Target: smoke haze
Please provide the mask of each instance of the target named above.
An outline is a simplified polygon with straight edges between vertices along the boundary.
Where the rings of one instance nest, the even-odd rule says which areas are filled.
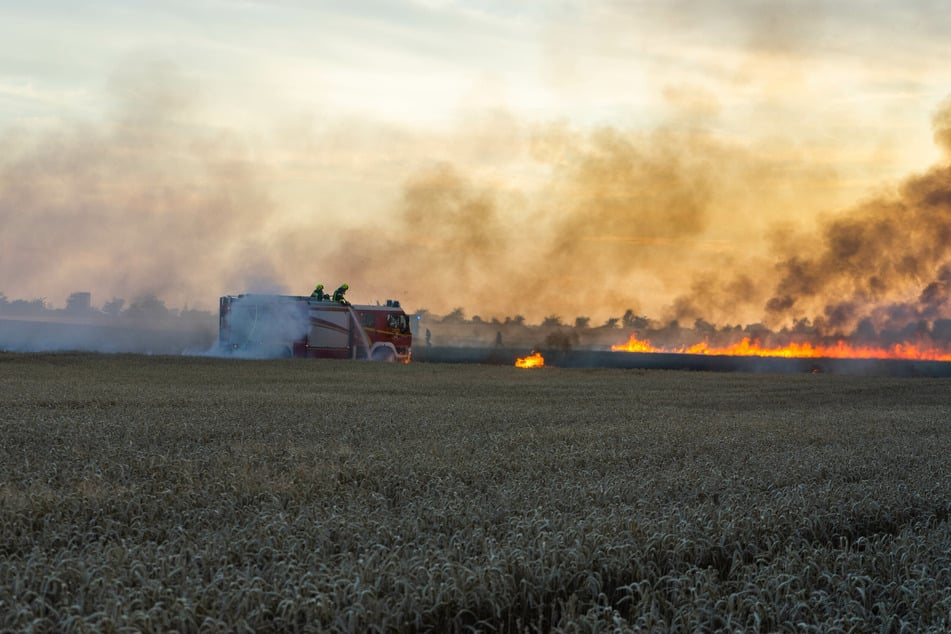
[[[149,9],[119,25],[80,11],[73,34],[88,45],[88,67],[70,66],[76,74],[115,67],[102,93],[59,91],[56,77],[35,86],[0,75],[0,288],[7,298],[44,298],[52,305],[76,291],[89,291],[97,307],[117,298],[160,298],[169,307],[216,312],[218,296],[250,292],[308,294],[318,281],[330,289],[347,281],[354,303],[398,298],[409,311],[462,312],[486,320],[522,315],[531,323],[585,317],[593,327],[629,312],[656,323],[763,324],[773,329],[807,328],[824,335],[859,332],[876,336],[949,318],[951,271],[951,106],[945,101],[948,13],[927,3],[884,3],[871,13],[862,2],[808,2],[784,7],[756,2],[601,2],[463,9],[451,3],[407,3],[381,17],[366,7],[302,9],[293,2],[266,12],[254,2],[217,14],[202,3],[181,15]],[[54,64],[34,41],[54,16],[18,9],[20,32],[0,25],[10,44]],[[126,38],[152,33],[144,52],[97,47],[94,36],[118,31]],[[44,66],[31,57],[21,71],[31,78]]]
[[[11,297],[66,296],[70,291],[91,288],[97,298],[159,296],[172,305],[212,305],[219,287],[250,286],[274,275],[271,250],[263,238],[273,209],[261,181],[260,167],[253,164],[240,140],[228,131],[196,130],[189,118],[188,87],[172,67],[151,65],[134,74],[124,72],[112,83],[117,112],[107,123],[72,122],[41,130],[6,130],[1,139],[5,150],[0,160],[0,249],[1,290]]]
[[[158,296],[171,304],[213,309],[218,295],[245,291],[307,293],[315,282],[349,282],[358,302],[397,296],[409,307],[446,312],[456,307],[484,317],[513,315],[605,318],[632,309],[659,319],[703,319],[716,323],[762,321],[777,326],[808,318],[829,329],[849,331],[868,318],[879,328],[946,317],[951,243],[951,176],[945,162],[843,212],[822,209],[822,190],[836,178],[825,167],[785,169],[768,144],[753,148],[729,142],[696,128],[634,131],[608,127],[585,133],[565,125],[532,126],[507,119],[507,133],[514,147],[532,158],[533,169],[522,178],[506,178],[446,161],[396,172],[389,202],[384,194],[375,213],[344,213],[316,200],[311,214],[293,215],[276,206],[274,167],[259,159],[238,132],[195,124],[188,84],[170,67],[156,66],[115,80],[116,115],[102,124],[76,122],[41,131],[6,130],[0,180],[2,287],[9,297],[63,296],[78,288],[92,288],[96,298]],[[951,151],[951,109],[946,101],[933,118],[934,138],[948,156]],[[782,224],[800,206],[825,212],[815,227]],[[464,157],[488,151],[475,143],[459,152]]]

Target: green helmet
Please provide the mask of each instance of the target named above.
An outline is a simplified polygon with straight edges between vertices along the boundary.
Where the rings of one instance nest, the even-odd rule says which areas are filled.
[[[321,290],[324,288],[323,284],[318,284],[315,289],[316,290]]]
[[[342,284],[341,288],[345,290],[348,290],[349,288],[348,284],[344,283],[345,284]]]

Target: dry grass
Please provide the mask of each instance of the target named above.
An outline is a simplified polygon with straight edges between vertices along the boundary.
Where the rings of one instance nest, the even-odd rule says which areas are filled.
[[[547,630],[946,631],[951,625],[951,469],[950,380],[586,370],[306,361],[250,361],[125,356],[0,354],[0,630],[194,631]]]

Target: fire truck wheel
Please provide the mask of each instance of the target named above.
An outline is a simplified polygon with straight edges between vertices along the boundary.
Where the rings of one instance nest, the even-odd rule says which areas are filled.
[[[395,360],[395,355],[391,348],[385,347],[381,347],[374,351],[371,358],[375,361],[392,362],[396,361]]]

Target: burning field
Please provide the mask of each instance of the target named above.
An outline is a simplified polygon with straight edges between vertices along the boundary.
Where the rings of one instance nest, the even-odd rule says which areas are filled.
[[[246,154],[202,137],[201,128],[174,126],[174,111],[122,112],[117,121],[48,137],[39,129],[15,137],[21,142],[0,160],[0,217],[8,229],[0,237],[0,318],[17,303],[46,302],[34,295],[64,297],[79,284],[106,306],[126,297],[154,296],[178,306],[207,309],[223,294],[253,292],[308,293],[317,274],[348,281],[366,303],[396,295],[411,312],[448,316],[463,310],[510,343],[523,322],[573,326],[582,341],[599,328],[598,345],[622,345],[633,332],[654,350],[689,354],[947,360],[951,351],[951,101],[935,102],[930,127],[936,150],[934,161],[875,184],[851,198],[826,200],[810,192],[836,191],[811,165],[774,159],[772,146],[739,146],[716,134],[662,129],[651,134],[620,127],[591,131],[514,121],[511,142],[522,144],[520,172],[534,177],[518,183],[433,157],[388,177],[387,197],[377,200],[366,217],[312,210],[287,218],[271,207],[266,183],[255,177],[267,171]],[[121,239],[106,243],[92,227],[113,226]],[[451,323],[432,328],[436,339],[453,339]],[[44,240],[57,244],[59,258],[48,258]],[[178,94],[173,75],[158,90]],[[312,235],[322,236],[321,249],[313,249]],[[32,350],[50,349],[42,340]]]
[[[888,348],[876,346],[855,346],[841,340],[833,345],[813,344],[809,342],[789,344],[785,346],[765,347],[745,336],[738,344],[722,347],[711,346],[705,342],[675,349],[667,349],[655,347],[648,341],[639,339],[633,334],[626,343],[612,346],[613,351],[649,353],[673,353],[724,356],[741,356],[795,358],[866,359],[893,359],[939,361],[951,361],[951,353],[932,347],[925,348],[913,343],[895,344]]]
[[[340,227],[320,213],[287,219],[270,211],[250,157],[239,160],[164,120],[165,112],[150,110],[146,119],[129,115],[97,134],[85,129],[54,143],[37,130],[0,161],[0,216],[11,227],[0,238],[0,294],[0,349],[33,350],[63,349],[63,341],[83,340],[87,332],[46,336],[31,323],[28,343],[8,323],[34,304],[47,313],[46,299],[26,295],[88,283],[93,290],[79,294],[109,300],[100,308],[84,306],[91,317],[121,318],[121,293],[152,298],[151,305],[168,301],[205,306],[227,292],[309,292],[312,270],[349,281],[365,303],[397,295],[410,312],[424,315],[438,347],[489,345],[498,337],[507,346],[559,350],[613,350],[687,355],[935,361],[951,360],[951,100],[934,108],[930,127],[938,155],[931,165],[884,182],[839,207],[805,194],[824,180],[801,165],[800,172],[770,161],[768,148],[734,146],[717,136],[661,130],[652,135],[616,127],[589,133],[545,125],[517,127],[535,162],[531,190],[470,173],[448,161],[405,173],[379,206],[386,209],[386,231],[374,231],[374,249],[364,248],[370,220],[357,218]],[[94,226],[113,225],[125,239],[106,245],[87,226],[86,210],[99,209]],[[99,173],[129,181],[119,192],[94,185]],[[59,243],[62,258],[47,258],[37,235]],[[75,182],[84,195],[77,202],[54,184]],[[272,230],[265,243],[247,242],[264,221]],[[184,154],[193,162],[165,173]],[[217,149],[205,156],[191,151],[204,144]],[[313,250],[310,235],[326,237],[320,249]],[[220,196],[242,183],[241,196]],[[88,164],[90,173],[73,174],[74,166]],[[782,221],[792,215],[806,219],[801,225]],[[798,194],[792,202],[780,196],[791,188]],[[166,177],[155,185],[147,168]],[[124,139],[114,148],[99,137]],[[51,146],[61,159],[47,165]],[[109,339],[98,349],[116,350]],[[140,139],[138,125],[152,131]],[[194,307],[179,312],[205,315]]]
[[[758,630],[946,631],[951,626],[949,505],[951,437],[949,379],[663,372],[545,367],[536,372],[505,366],[232,360],[158,356],[0,353],[0,630],[211,630],[431,631]]]

